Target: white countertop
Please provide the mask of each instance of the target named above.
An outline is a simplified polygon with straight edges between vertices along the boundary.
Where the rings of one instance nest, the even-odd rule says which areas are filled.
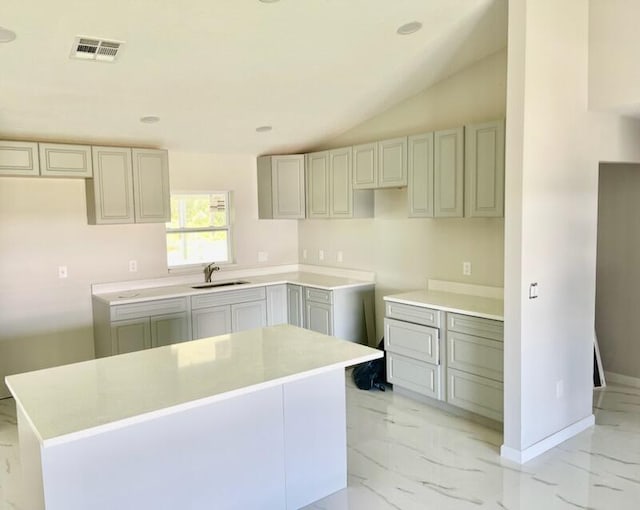
[[[254,391],[332,369],[344,367],[382,357],[382,351],[289,325],[279,325],[182,343],[32,372],[9,376],[5,379],[8,387],[39,435],[41,443],[49,445],[60,443],[184,409]]]
[[[94,297],[111,305],[123,304],[161,299],[187,296],[200,294],[245,289],[259,286],[283,284],[287,283],[314,287],[329,290],[335,290],[356,287],[373,285],[373,282],[355,279],[308,272],[292,272],[269,275],[252,276],[232,279],[250,282],[246,284],[200,289],[193,289],[192,286],[200,283],[160,286],[138,289],[124,290],[119,292],[99,293],[94,294]],[[221,279],[217,280],[214,276],[214,283],[228,281]]]
[[[411,305],[476,316],[478,317],[502,321],[504,320],[504,304],[502,299],[498,299],[486,297],[448,292],[425,290],[419,290],[410,292],[384,296],[384,300]]]

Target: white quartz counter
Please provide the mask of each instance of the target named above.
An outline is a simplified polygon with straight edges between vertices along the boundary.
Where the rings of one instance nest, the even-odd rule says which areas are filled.
[[[196,289],[191,287],[197,283],[175,285],[159,286],[139,289],[125,290],[119,292],[99,293],[94,294],[94,297],[103,301],[110,305],[124,304],[208,293],[221,292],[232,290],[245,289],[260,286],[283,284],[287,283],[313,287],[328,290],[333,290],[373,285],[373,281],[368,281],[308,272],[293,272],[268,275],[252,276],[233,279],[250,282],[241,285]],[[219,279],[214,278],[214,282],[222,283],[227,280]]]
[[[188,342],[6,377],[6,384],[28,418],[43,444],[58,444],[76,438],[142,421],[203,404],[244,394],[307,376],[382,357],[381,351],[288,325],[281,325]]]
[[[504,321],[503,308],[503,300],[478,296],[448,292],[425,290],[419,290],[410,292],[396,294],[384,296],[384,300],[411,305],[470,315],[490,319]]]

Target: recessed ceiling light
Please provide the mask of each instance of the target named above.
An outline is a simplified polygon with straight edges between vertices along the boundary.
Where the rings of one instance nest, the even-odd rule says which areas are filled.
[[[0,43],[7,43],[12,41],[16,39],[16,35],[15,32],[0,26]]]
[[[262,133],[263,132],[268,132],[272,130],[273,129],[272,126],[264,125],[266,126],[261,126],[256,128],[256,132]]]
[[[152,124],[160,122],[160,118],[157,116],[144,116],[140,118],[140,122],[148,124]]]
[[[260,2],[265,3],[275,3],[279,1],[280,0],[259,0]]]
[[[397,30],[398,35],[408,35],[416,32],[422,28],[422,23],[417,21],[413,21],[400,26]]]

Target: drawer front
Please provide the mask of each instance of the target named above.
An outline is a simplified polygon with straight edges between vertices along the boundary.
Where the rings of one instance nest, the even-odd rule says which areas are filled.
[[[447,328],[448,330],[491,339],[499,341],[503,341],[504,332],[504,326],[503,322],[494,320],[453,313],[447,313]]]
[[[442,312],[434,309],[426,308],[415,306],[392,302],[386,302],[385,309],[385,313],[386,317],[428,326],[439,328],[441,324],[441,318]]]
[[[123,320],[146,317],[157,315],[182,312],[189,310],[188,302],[188,298],[178,298],[129,304],[112,306],[110,309],[110,317],[111,321]]]
[[[503,417],[503,385],[502,383],[449,368],[447,371],[448,377],[448,389],[447,402],[451,404],[497,421],[502,421]]]
[[[448,348],[447,352],[448,364],[447,366],[459,370],[498,381],[503,381],[503,343],[499,341],[487,339],[450,331],[447,335]]]
[[[384,320],[385,330],[384,340],[385,342],[385,350],[422,361],[434,364],[440,364],[439,349],[439,330],[431,327],[414,324],[387,318]]]
[[[257,287],[248,289],[219,291],[195,295],[191,296],[191,305],[192,309],[196,309],[233,304],[252,301],[266,300],[266,292],[264,287]]]
[[[310,301],[327,304],[332,304],[332,291],[323,290],[311,287],[305,287],[305,300]]]
[[[387,378],[389,383],[417,392],[417,393],[437,399],[442,399],[440,381],[440,367],[412,359],[395,353],[387,352]]]

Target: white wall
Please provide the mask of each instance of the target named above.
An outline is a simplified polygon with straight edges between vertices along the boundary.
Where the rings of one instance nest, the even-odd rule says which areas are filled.
[[[9,374],[88,359],[94,356],[90,287],[92,283],[161,277],[167,275],[164,224],[116,225],[87,225],[84,181],[69,179],[0,177],[0,381],[0,397],[7,396],[3,378]],[[269,264],[297,263],[297,222],[258,220],[255,157],[190,154],[169,152],[172,190],[232,190],[235,215],[235,239],[238,268],[256,265],[257,250],[269,252]],[[60,265],[68,266],[68,279],[58,279],[57,271]],[[138,261],[138,273],[128,273],[128,260]]]
[[[379,339],[382,331],[383,308],[382,295],[426,287],[426,278],[433,278],[496,286],[503,286],[503,219],[424,219],[408,218],[407,193],[405,189],[375,190],[375,218],[352,220],[307,220],[299,224],[299,239],[300,261],[312,264],[363,269],[376,272],[376,314]],[[506,51],[489,57],[321,146],[332,148],[398,136],[454,127],[469,123],[504,118],[505,109]],[[472,262],[472,275],[466,278],[462,275],[462,261]],[[337,263],[337,251],[343,251],[343,263]],[[325,252],[325,261],[319,261],[318,250]],[[303,260],[303,250],[307,250],[308,258]]]
[[[640,164],[603,164],[600,168],[599,181],[596,298],[596,329],[604,367],[606,371],[625,376],[640,379],[640,336],[637,330],[637,309],[640,302],[640,226]]]
[[[594,321],[598,166],[606,157],[616,161],[637,157],[638,123],[609,115],[588,113],[588,39],[589,17],[588,3],[583,0],[511,0],[509,8],[509,57],[507,103],[506,212],[505,235],[505,446],[512,453],[536,451],[540,442],[574,424],[588,421],[592,411],[592,348]],[[528,300],[529,282],[538,282],[539,299]]]
[[[638,28],[638,19],[640,19],[640,3],[636,0],[590,0],[589,53],[589,103],[591,108],[602,110],[616,110],[620,112],[637,110],[640,103],[640,66],[638,66],[638,47],[640,47],[640,32]]]

